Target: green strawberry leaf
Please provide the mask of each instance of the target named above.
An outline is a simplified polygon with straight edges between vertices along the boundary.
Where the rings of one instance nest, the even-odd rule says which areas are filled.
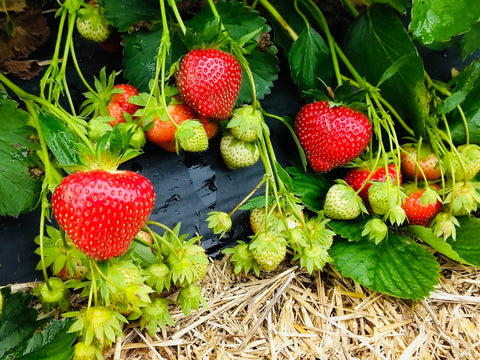
[[[262,52],[258,48],[245,56],[253,75],[255,85],[256,97],[258,100],[262,100],[265,96],[270,94],[273,86],[273,82],[278,79],[279,63],[277,56],[277,48],[273,46],[266,52]],[[244,103],[249,103],[253,100],[251,86],[243,70],[242,82],[237,100],[237,105]]]
[[[375,85],[382,81],[380,86],[381,94],[397,111],[404,119],[412,121],[414,132],[418,136],[423,134],[428,113],[429,95],[424,82],[424,72],[423,63],[412,41],[394,10],[384,6],[375,6],[359,16],[348,30],[345,41],[345,53],[356,69],[369,83]]]
[[[108,21],[121,32],[126,32],[133,25],[138,22],[158,21],[161,17],[160,7],[157,0],[139,0],[135,1],[135,5],[133,7],[131,0],[101,0],[100,3],[105,9],[104,14]]]
[[[266,24],[266,20],[262,17],[261,17],[257,11],[245,6],[242,2],[234,2],[220,1],[215,6],[221,21],[227,33],[235,42],[240,43],[244,38],[246,34],[257,34],[255,38],[258,38],[260,32],[266,32],[270,31],[270,27]],[[205,7],[187,22],[188,27],[201,36],[206,28],[207,30],[212,24],[214,17],[210,7]]]
[[[480,266],[480,243],[478,240],[478,235],[480,232],[480,220],[477,218],[467,216],[457,217],[460,225],[457,229],[456,241],[449,238],[447,241],[454,251],[463,259],[467,262],[475,266]]]
[[[2,313],[0,317],[0,358],[5,359],[16,358],[16,356],[21,355],[28,346],[28,342],[32,337],[35,331],[45,325],[49,320],[48,318],[38,319],[38,311],[34,308],[30,306],[33,296],[22,292],[11,293],[10,287],[3,287],[1,291],[3,298],[3,306]]]
[[[49,149],[53,154],[57,160],[60,166],[73,166],[81,164],[81,159],[78,148],[77,149],[75,138],[68,128],[61,120],[50,113],[44,112],[39,112],[39,121],[41,130]]]
[[[404,14],[406,11],[410,6],[410,2],[407,0],[362,0],[362,2],[369,6],[371,6],[377,4],[387,4],[397,10],[399,13]]]
[[[480,109],[477,104],[480,102],[480,61],[473,62],[459,75],[454,78],[453,82],[455,86],[454,91],[451,96],[444,101],[444,107],[439,109],[446,113],[450,110],[453,110],[457,105],[461,105],[462,110],[467,121],[470,139],[470,143],[480,143]],[[466,143],[465,126],[461,115],[456,109],[449,114],[449,125],[453,141],[458,144]],[[450,107],[446,108],[447,104]]]
[[[405,230],[410,234],[416,237],[426,243],[438,252],[450,258],[455,261],[462,263],[472,265],[460,257],[458,253],[454,250],[450,244],[441,237],[436,237],[433,232],[431,228],[427,228],[423,226],[415,225],[409,225]]]
[[[472,27],[464,36],[461,43],[461,51],[462,59],[465,60],[465,58],[475,52],[479,49],[480,39],[480,23],[475,23]]]
[[[59,320],[54,320],[50,321],[42,332],[38,332],[27,342],[26,347],[23,351],[21,356],[15,358],[18,360],[47,360],[51,359],[62,360],[67,360],[71,359],[74,350],[72,345],[78,335],[75,333],[69,333],[68,331],[73,321],[72,319],[63,319]]]
[[[330,84],[333,73],[333,69],[330,51],[326,43],[319,33],[310,27],[306,27],[300,34],[298,38],[293,44],[290,50],[288,57],[292,78],[297,85],[302,95],[306,91],[314,89],[325,88],[324,83]],[[315,62],[310,60],[315,58]]]
[[[38,142],[35,130],[28,125],[29,115],[25,111],[18,109],[18,103],[13,100],[7,98],[5,94],[0,91],[0,162],[1,166],[0,175],[0,215],[6,215],[16,217],[22,213],[28,212],[34,209],[38,204],[41,188],[43,171],[39,166],[39,162],[36,156],[36,152],[39,148]]]
[[[330,186],[328,180],[322,175],[305,173],[301,168],[295,167],[287,167],[286,170],[291,176],[292,185],[295,195],[299,197],[304,205],[309,209],[313,211],[320,211],[323,206],[321,199],[323,199]]]
[[[156,58],[158,48],[162,35],[162,29],[154,29],[149,32],[137,32],[123,35],[124,43],[124,75],[130,84],[138,89],[139,92],[149,92],[149,82],[155,75]],[[187,52],[183,42],[179,40],[178,34],[174,33],[171,47],[166,59],[166,69],[168,70],[181,56]]]
[[[412,1],[411,21],[409,29],[415,39],[426,45],[446,42],[453,37],[467,32],[473,24],[477,23],[480,18],[480,8],[477,0],[458,0],[454,1],[448,0],[430,0],[426,1]],[[439,21],[439,19],[448,19],[448,21]]]
[[[367,223],[372,217],[364,218],[360,217],[353,220],[332,220],[328,222],[328,226],[338,235],[352,242],[357,242],[369,239],[367,236],[363,236],[362,233]]]
[[[330,250],[330,254],[333,259],[333,263],[343,276],[350,278],[372,290],[401,298],[417,301],[428,296],[438,282],[440,272],[440,268],[434,256],[424,248],[408,237],[391,232],[388,237],[377,245],[372,241],[350,242],[346,240],[336,240]]]

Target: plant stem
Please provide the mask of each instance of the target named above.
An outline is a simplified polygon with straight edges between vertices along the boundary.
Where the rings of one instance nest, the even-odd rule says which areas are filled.
[[[268,1],[269,0],[259,0],[259,2],[275,19],[287,32],[293,40],[294,41],[298,40],[298,35],[278,12]]]

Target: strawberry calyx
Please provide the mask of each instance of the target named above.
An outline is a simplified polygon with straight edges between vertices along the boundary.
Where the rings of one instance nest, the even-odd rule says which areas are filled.
[[[257,276],[260,274],[260,269],[258,264],[254,258],[252,253],[249,247],[249,243],[239,240],[235,246],[227,248],[222,250],[223,254],[230,255],[230,261],[234,267],[233,269],[235,274],[243,272],[246,276],[252,269]]]
[[[361,234],[363,236],[368,236],[368,239],[374,241],[375,245],[377,245],[388,236],[388,227],[385,222],[377,217],[373,217],[366,222]]]
[[[156,298],[143,309],[143,313],[142,317],[140,321],[140,326],[142,329],[146,328],[152,337],[156,334],[159,328],[164,329],[166,324],[174,327],[175,323],[169,312],[168,305],[174,301],[164,298]]]
[[[100,305],[90,306],[79,311],[64,313],[63,316],[68,318],[75,317],[76,319],[69,329],[69,332],[79,332],[79,340],[83,342],[87,345],[93,345],[101,349],[111,346],[115,341],[117,336],[123,336],[123,324],[128,322],[126,318],[121,314],[107,307]]]
[[[304,247],[294,256],[293,260],[300,260],[300,266],[308,271],[309,274],[311,274],[315,271],[321,271],[327,262],[329,262],[333,260],[329,255],[326,247],[316,243],[313,243]]]
[[[190,284],[182,288],[179,293],[177,297],[177,303],[179,303],[185,316],[190,315],[192,309],[199,310],[200,305],[202,305],[204,309],[208,310],[208,305],[205,299],[202,294],[201,288],[191,282]]]
[[[231,228],[232,226],[232,220],[230,215],[225,212],[217,211],[212,211],[208,213],[207,221],[209,229],[210,227],[214,234],[219,234],[221,239]]]
[[[244,105],[234,110],[231,117],[228,121],[227,126],[233,136],[238,139],[245,142],[250,142],[254,141],[262,135],[264,120],[261,111],[250,105]]]

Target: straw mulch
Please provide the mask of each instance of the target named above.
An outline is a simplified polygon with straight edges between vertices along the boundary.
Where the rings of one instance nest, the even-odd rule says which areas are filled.
[[[340,275],[333,267],[327,266],[323,272],[312,275],[285,262],[275,273],[263,274],[260,278],[233,275],[231,266],[226,259],[212,261],[207,276],[201,284],[209,308],[195,311],[186,318],[178,307],[171,310],[176,326],[160,330],[153,338],[134,323],[124,330],[125,335],[104,357],[109,360],[194,359],[385,359],[393,360],[428,359],[480,359],[480,269],[459,264],[440,257],[442,271],[440,283],[427,299],[417,303],[387,296],[369,290]]]
[[[153,337],[135,327],[125,329],[126,338],[120,340],[106,358],[131,360],[150,359],[336,359],[480,359],[480,269],[461,265],[439,257],[442,264],[442,276],[440,283],[430,297],[418,303],[394,298],[370,291],[337,273],[332,267],[328,267],[320,274],[310,275],[297,267],[286,264],[275,273],[260,278],[233,275],[231,267],[225,259],[212,262],[207,277],[201,284],[209,307],[208,311],[203,309],[186,317],[178,310],[172,314],[177,325],[173,328],[168,327]]]

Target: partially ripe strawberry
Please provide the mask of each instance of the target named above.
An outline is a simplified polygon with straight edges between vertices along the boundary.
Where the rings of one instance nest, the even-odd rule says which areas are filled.
[[[415,174],[417,171],[417,179],[424,180],[420,171],[416,169],[416,165],[414,160],[416,160],[424,173],[427,180],[431,181],[440,179],[441,175],[441,170],[438,157],[436,155],[429,146],[424,144],[420,150],[420,158],[417,159],[417,150],[415,147],[408,145],[402,147],[403,151],[401,153],[401,168],[403,175],[406,179],[413,180],[415,179]]]
[[[254,165],[258,160],[260,156],[259,150],[255,142],[243,142],[234,138],[232,135],[225,135],[221,137],[220,148],[221,155],[225,163],[228,168],[233,170],[248,167]]]
[[[153,187],[149,180],[135,172],[127,171],[116,171],[92,170],[83,172],[77,172],[67,176],[54,191],[52,198],[52,208],[55,218],[71,239],[75,246],[87,255],[98,260],[104,260],[121,255],[127,250],[135,236],[146,222],[153,208],[155,197]]]
[[[405,211],[408,221],[410,225],[421,225],[427,227],[429,226],[435,216],[439,213],[442,208],[442,204],[437,191],[440,189],[437,185],[431,184],[428,189],[429,193],[425,193],[426,189],[422,188],[414,188],[406,192],[407,196],[402,206]]]
[[[180,151],[180,148],[176,146],[175,135],[177,128],[168,118],[165,114],[159,113],[153,120],[145,134],[148,140],[160,147],[170,152]],[[179,125],[188,120],[196,119],[196,114],[184,103],[171,102],[167,107],[168,113],[175,124]]]
[[[221,120],[227,119],[230,115],[237,99],[240,87],[242,76],[241,66],[234,56],[226,52],[216,49],[196,49],[191,51],[181,59],[179,70],[176,79],[176,83],[179,93],[184,101],[193,109],[200,114],[212,119]]]
[[[372,170],[364,167],[355,168],[351,169],[344,177],[345,182],[357,192],[360,188],[359,194],[362,199],[367,206],[369,204],[368,199],[368,191],[373,181],[382,182],[386,181],[386,170],[385,166],[381,166],[374,170],[373,173],[369,179],[369,182],[362,188],[363,185],[367,180]],[[395,184],[396,183],[397,169],[395,163],[387,166],[389,176]],[[402,183],[402,175],[399,171],[399,185],[403,184]]]
[[[304,150],[309,163],[313,170],[320,173],[327,172],[337,167],[343,166],[360,155],[365,150],[369,143],[372,130],[370,122],[366,116],[361,113],[344,106],[330,106],[329,102],[325,101],[318,101],[304,106],[297,115],[294,122],[294,130]]]

